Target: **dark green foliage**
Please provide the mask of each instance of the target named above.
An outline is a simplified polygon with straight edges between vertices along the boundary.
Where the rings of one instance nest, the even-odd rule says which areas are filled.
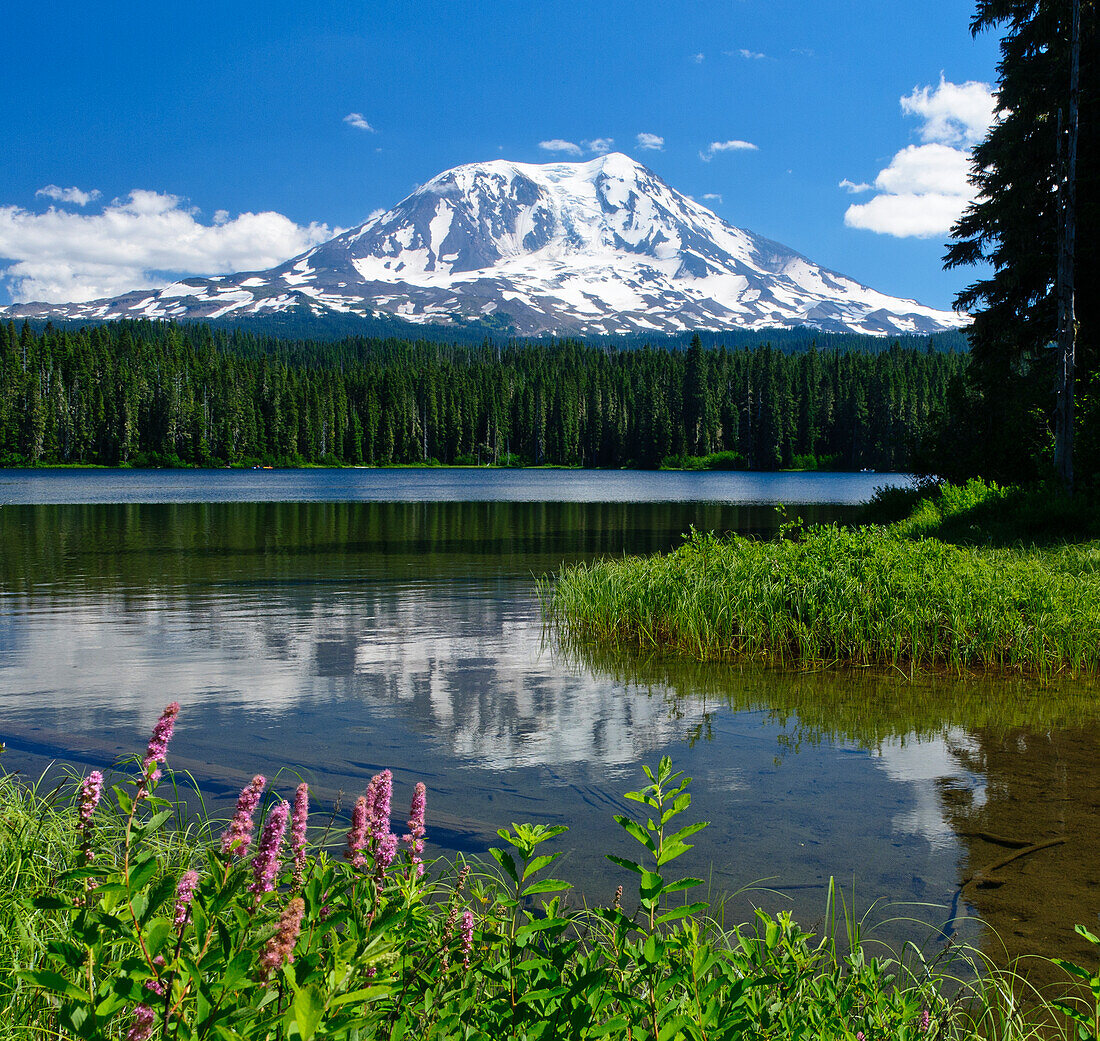
[[[658,468],[667,457],[710,457],[712,468],[774,469],[828,460],[839,469],[906,469],[913,449],[950,382],[966,367],[964,355],[894,344],[876,354],[839,350],[785,353],[769,344],[737,350],[695,344],[689,348],[600,348],[572,341],[465,346],[426,341],[354,338],[335,342],[277,340],[208,326],[126,322],[111,325],[55,328],[0,326],[0,465],[95,464],[131,466],[358,464],[555,465]]]
[[[1033,480],[1050,448],[1049,424],[1054,402],[1053,342],[1057,331],[1056,281],[1059,217],[1057,186],[1060,174],[1059,109],[1063,110],[1063,130],[1068,121],[1070,3],[1051,0],[979,0],[971,28],[976,32],[1003,27],[997,121],[973,154],[973,178],[980,194],[953,229],[954,240],[944,258],[948,267],[989,263],[993,270],[960,293],[955,305],[975,315],[969,335],[974,359],[966,386],[957,390],[942,452],[939,471],[955,480],[975,473],[1001,480]],[[1076,312],[1077,322],[1078,475],[1088,478],[1100,473],[1100,446],[1097,442],[1100,364],[1100,243],[1100,46],[1097,39],[1097,6],[1093,0],[1083,0],[1081,9],[1080,126],[1077,169]]]
[[[909,537],[934,538],[962,545],[1051,545],[1100,539],[1100,507],[1094,494],[1083,493],[1071,498],[1056,484],[1002,487],[975,479],[961,486],[947,485],[930,485],[917,490],[881,489],[869,505],[872,516],[878,520],[900,520],[895,529]],[[908,509],[900,509],[908,498]]]

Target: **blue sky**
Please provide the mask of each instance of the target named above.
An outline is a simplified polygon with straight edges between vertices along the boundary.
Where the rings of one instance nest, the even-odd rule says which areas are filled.
[[[450,166],[497,157],[537,163],[612,148],[628,153],[735,225],[746,227],[885,292],[945,308],[974,272],[942,272],[945,214],[958,204],[961,161],[979,133],[995,72],[997,39],[969,36],[970,4],[946,0],[909,4],[846,0],[700,0],[691,3],[551,0],[436,0],[195,5],[45,2],[6,10],[0,129],[8,156],[0,174],[0,299],[70,299],[166,282],[165,273],[212,273],[265,266],[395,203],[424,180]]]

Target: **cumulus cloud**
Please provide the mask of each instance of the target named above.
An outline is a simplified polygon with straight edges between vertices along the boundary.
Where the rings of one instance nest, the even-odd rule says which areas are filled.
[[[706,150],[700,151],[699,156],[703,161],[708,162],[712,160],[716,154],[729,151],[755,151],[759,148],[753,143],[742,140],[733,139],[720,142],[716,141],[710,143]]]
[[[605,137],[582,142],[585,148],[594,154],[601,155],[605,154],[611,150],[614,144],[613,138]]]
[[[124,201],[116,199],[94,214],[76,214],[52,207],[40,214],[14,206],[0,206],[0,257],[8,262],[0,274],[15,301],[79,302],[159,286],[185,275],[210,275],[271,267],[336,235],[341,230],[316,222],[303,227],[277,212],[242,213],[234,217],[219,209],[210,225],[200,222],[197,212],[176,195],[134,189]]]
[[[900,237],[933,237],[946,234],[974,197],[974,188],[968,181],[970,148],[983,138],[994,116],[994,101],[990,85],[971,81],[960,85],[948,82],[941,76],[939,85],[918,88],[899,99],[903,113],[922,119],[919,135],[924,144],[910,145],[895,154],[888,166],[879,172],[872,186],[877,193],[869,202],[848,206],[844,219],[847,226]],[[867,191],[871,186],[843,179],[838,186],[852,192]]]
[[[851,194],[856,194],[868,191],[874,186],[865,182],[856,183],[846,178],[838,182],[838,187],[845,189]]]
[[[87,192],[76,187],[64,188],[51,184],[37,190],[35,194],[38,197],[44,197],[60,202],[77,205],[82,207],[102,196],[98,188]]]
[[[718,202],[720,205],[723,201],[723,197],[721,193],[706,193],[701,197],[706,201]]]
[[[739,56],[747,60],[757,60],[766,58],[766,54],[762,52],[756,52],[746,48],[741,48],[736,52]]]
[[[701,64],[705,59],[705,54],[701,52],[695,54],[690,57],[692,61],[697,64]]]
[[[917,116],[925,121],[920,133],[922,141],[959,146],[972,147],[984,138],[994,116],[994,100],[989,84],[971,81],[960,85],[946,82],[942,74],[938,87],[915,88],[911,94],[901,97],[900,102],[904,114]]]
[[[650,150],[663,150],[665,141],[663,137],[652,133],[643,132],[636,135],[636,139],[638,146],[643,149]]]
[[[560,152],[578,156],[582,154],[582,150],[580,146],[573,142],[561,139],[550,139],[539,142],[539,148],[551,152]]]
[[[352,127],[373,133],[376,132],[375,128],[367,121],[361,113],[356,112],[352,112],[344,117],[343,121]]]

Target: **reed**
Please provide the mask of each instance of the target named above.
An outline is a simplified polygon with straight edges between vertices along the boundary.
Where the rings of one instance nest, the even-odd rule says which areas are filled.
[[[603,560],[569,566],[540,587],[547,618],[572,638],[620,646],[673,648],[700,660],[753,659],[804,666],[838,664],[1081,675],[1100,671],[1100,544],[1008,548],[950,544],[935,538],[909,537],[907,528],[869,525],[862,528],[812,527],[767,543],[736,536],[718,537],[693,530],[682,546],[669,554]]]

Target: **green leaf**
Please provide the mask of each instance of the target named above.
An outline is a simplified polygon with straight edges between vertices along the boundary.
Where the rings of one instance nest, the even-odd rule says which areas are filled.
[[[1084,925],[1079,924],[1075,926],[1075,932],[1084,938],[1092,944],[1100,946],[1100,937],[1098,937],[1087,929]]]
[[[508,852],[491,846],[489,851],[492,856],[497,862],[518,885],[519,878],[514,859]]]
[[[656,923],[661,923],[678,919],[686,916],[706,912],[709,908],[709,904],[705,902],[695,902],[673,909],[662,914],[655,919]]]
[[[525,879],[541,870],[558,858],[564,854],[560,851],[550,855],[541,855],[532,859],[524,870],[523,877]]]
[[[664,891],[663,882],[663,878],[658,874],[648,871],[643,870],[639,888],[640,894],[643,900],[651,900],[659,895]]]
[[[146,926],[144,931],[146,947],[150,955],[155,956],[160,953],[173,929],[173,923],[166,919],[155,919]]]
[[[613,819],[634,838],[641,844],[647,848],[651,853],[656,854],[656,847],[651,837],[642,827],[642,826],[632,819],[623,815],[615,815]]]
[[[663,892],[667,894],[682,891],[699,886],[704,884],[702,879],[691,877],[687,877],[668,884],[664,888]]]
[[[545,893],[559,892],[572,888],[571,883],[556,879],[544,879],[531,884],[522,890],[520,895],[524,897],[534,895]]]
[[[680,829],[668,837],[666,841],[673,842],[681,842],[685,839],[701,831],[710,825],[710,822],[703,821],[688,825]]]
[[[73,908],[73,901],[68,898],[52,896],[38,896],[32,898],[29,902],[32,908],[39,910],[59,910]]]
[[[154,814],[144,824],[146,831],[155,831],[173,815],[174,811],[170,809]]]
[[[635,862],[610,854],[605,854],[606,858],[619,866],[627,869],[636,873],[641,874],[643,870],[642,866]]]
[[[1052,958],[1051,961],[1068,973],[1087,981],[1091,979],[1091,973],[1084,968],[1074,963],[1058,958]]]
[[[88,1003],[90,999],[89,995],[58,973],[48,970],[26,970],[16,973],[19,977],[39,988],[63,995],[71,999]]]
[[[298,991],[293,1000],[293,1011],[299,1034],[303,1041],[311,1041],[324,1013],[324,997],[319,987],[311,986]]]
[[[365,1004],[386,996],[390,993],[390,988],[383,986],[373,986],[348,992],[333,999],[330,1003],[333,1008],[354,1002]]]
[[[126,791],[121,786],[113,786],[112,789],[121,814],[125,817],[129,814],[133,806],[132,800]]]
[[[135,868],[130,875],[129,880],[129,884],[131,892],[136,892],[144,888],[155,875],[158,869],[158,864],[156,859],[151,858]]]

